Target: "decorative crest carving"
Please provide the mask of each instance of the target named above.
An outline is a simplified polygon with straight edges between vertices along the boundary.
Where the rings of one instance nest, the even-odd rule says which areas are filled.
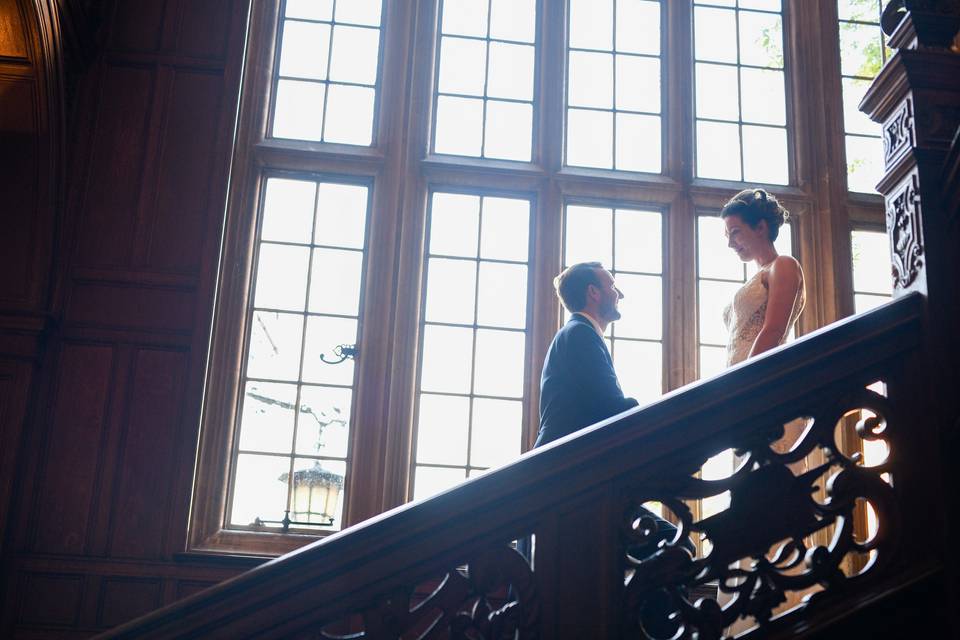
[[[883,142],[885,167],[889,168],[902,150],[914,143],[912,108],[911,102],[908,98],[901,105],[896,112],[886,123],[883,130]]]
[[[918,179],[915,171],[904,186],[887,199],[886,222],[891,245],[892,274],[895,288],[904,289],[911,285],[918,275],[923,264],[923,244],[919,216],[919,208]]]

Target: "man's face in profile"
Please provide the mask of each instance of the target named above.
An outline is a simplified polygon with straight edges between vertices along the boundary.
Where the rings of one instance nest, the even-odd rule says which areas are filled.
[[[616,287],[614,278],[610,272],[604,269],[597,269],[597,278],[598,282],[597,287],[600,292],[599,311],[600,319],[610,322],[620,319],[621,315],[618,308],[618,302],[623,296],[622,292]]]

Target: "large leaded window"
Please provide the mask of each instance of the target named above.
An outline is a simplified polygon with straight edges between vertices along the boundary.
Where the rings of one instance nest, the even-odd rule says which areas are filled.
[[[551,338],[565,318],[551,281],[563,267],[581,261],[602,261],[626,296],[605,337],[625,391],[643,404],[725,368],[722,308],[752,272],[727,248],[717,210],[744,186],[765,185],[796,215],[778,240],[779,251],[797,256],[807,275],[808,306],[801,333],[845,311],[814,288],[850,281],[850,263],[835,266],[817,235],[847,226],[847,208],[871,222],[881,209],[877,195],[842,193],[842,148],[853,167],[861,146],[876,145],[875,129],[859,123],[851,106],[876,68],[877,3],[808,0],[253,0],[204,409],[204,421],[191,528],[191,547],[204,550],[279,553],[413,499],[425,498],[516,459],[536,440],[540,369]],[[863,309],[884,293],[860,266],[880,239],[859,230],[853,233],[853,285],[847,293]],[[829,105],[808,101],[798,88],[821,82]],[[709,461],[704,476],[729,473],[730,455]],[[844,111],[845,130],[835,129],[830,115]],[[842,65],[828,53],[840,41]],[[718,503],[697,506],[704,514],[724,507]],[[820,216],[843,217],[838,227]]]

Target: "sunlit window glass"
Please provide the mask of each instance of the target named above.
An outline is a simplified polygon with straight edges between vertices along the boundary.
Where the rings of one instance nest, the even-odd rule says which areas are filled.
[[[282,19],[271,132],[272,137],[369,146],[372,142],[380,53],[382,0],[286,0]]]
[[[789,181],[782,10],[780,0],[729,0],[724,2],[697,0],[694,9],[694,26],[696,145],[696,173],[698,177],[757,183],[787,184]]]
[[[873,122],[859,110],[858,106],[871,82],[879,72],[888,55],[880,25],[881,0],[838,0],[839,29],[843,104],[848,187],[850,191],[874,193],[882,174],[882,161],[883,155],[880,125]]]
[[[853,282],[855,313],[862,313],[888,301],[892,296],[892,286],[889,238],[886,233],[881,231],[853,230],[851,236]]]
[[[644,404],[656,400],[663,392],[663,350],[662,215],[661,211],[630,208],[616,208],[568,204],[565,208],[564,267],[583,262],[600,262],[613,274],[617,288],[625,295],[618,305],[622,318],[609,325],[605,337],[624,393]],[[569,317],[565,310],[564,321]]]
[[[282,527],[286,517],[292,528],[339,530],[349,458],[348,446],[354,375],[352,359],[332,366],[323,360],[336,361],[336,346],[356,344],[362,284],[368,196],[367,185],[269,177],[263,194],[252,307],[247,318],[249,341],[241,391],[237,444],[235,450],[229,526],[244,528]]]
[[[569,0],[569,33],[567,59],[566,165],[654,173],[660,173],[662,169],[660,2],[648,0]]]
[[[425,294],[423,304],[422,341],[416,417],[416,444],[413,491],[415,499],[430,496],[472,476],[512,460],[520,454],[524,399],[524,368],[528,319],[528,246],[531,202],[524,199],[437,192],[431,198]]]
[[[533,118],[535,97],[536,35],[536,0],[443,0],[441,10],[439,53],[436,84],[433,149],[435,153],[523,161],[530,161],[533,138]]]

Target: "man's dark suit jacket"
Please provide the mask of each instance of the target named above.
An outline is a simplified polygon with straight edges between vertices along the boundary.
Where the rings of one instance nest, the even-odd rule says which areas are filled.
[[[617,379],[609,352],[604,341],[597,333],[589,319],[579,314],[574,314],[555,336],[549,349],[542,369],[540,400],[540,431],[535,447],[542,445],[607,418],[637,405],[636,399],[625,397]]]

